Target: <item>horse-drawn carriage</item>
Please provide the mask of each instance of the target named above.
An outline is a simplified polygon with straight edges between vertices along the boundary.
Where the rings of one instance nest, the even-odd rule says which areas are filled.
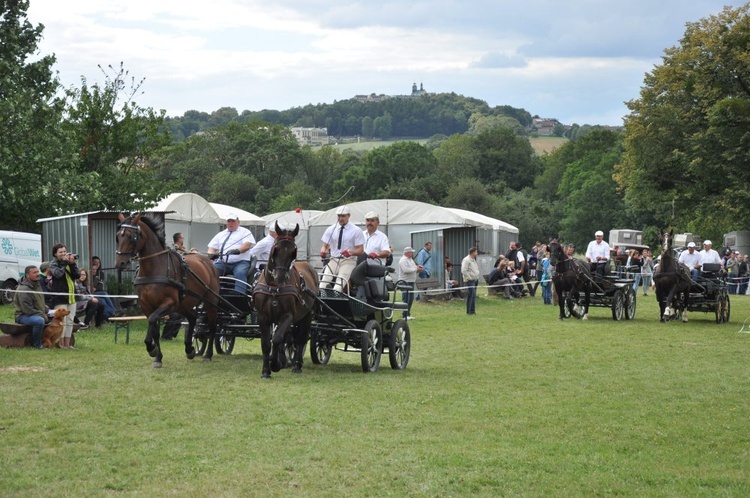
[[[553,240],[549,245],[550,251],[550,264],[555,266],[555,274],[553,280],[558,297],[560,312],[560,320],[572,316],[582,319],[587,319],[589,306],[611,308],[613,320],[619,321],[623,319],[630,320],[635,319],[636,307],[636,294],[633,288],[634,280],[624,277],[620,272],[610,273],[605,275],[593,274],[589,271],[588,265],[565,254],[563,249],[559,242]]]
[[[697,280],[688,292],[686,310],[708,313],[714,313],[716,324],[729,322],[731,309],[727,283],[725,277],[722,272],[720,264],[707,264],[703,264],[703,269]]]
[[[149,321],[145,344],[156,368],[162,366],[162,353],[159,343],[159,322],[163,316],[175,313],[183,315],[188,322],[185,338],[185,353],[190,360],[199,354],[206,360],[212,359],[214,345],[220,354],[231,354],[237,337],[260,338],[263,355],[262,378],[270,378],[272,373],[291,363],[293,372],[299,373],[309,336],[312,331],[311,360],[318,365],[328,363],[332,349],[343,343],[343,351],[358,351],[361,355],[363,372],[376,371],[386,346],[392,368],[405,369],[410,355],[410,332],[405,320],[394,320],[394,316],[406,309],[406,305],[388,298],[390,290],[385,276],[394,269],[364,261],[353,273],[350,286],[359,293],[356,297],[329,289],[318,290],[319,278],[308,263],[296,261],[297,249],[294,240],[299,230],[284,230],[276,226],[277,239],[265,268],[244,292],[232,276],[220,276],[210,260],[198,254],[180,255],[166,247],[157,222],[138,213],[127,218],[121,216],[117,236],[117,264],[124,268],[133,259],[140,263],[135,283],[141,306]]]
[[[406,303],[396,302],[395,286],[386,276],[393,272],[392,268],[379,264],[378,260],[365,260],[359,263],[351,275],[349,283],[353,296],[328,287],[320,288],[316,316],[311,329],[310,347],[311,357],[314,364],[327,364],[334,349],[342,351],[359,353],[361,357],[361,364],[363,372],[373,372],[378,369],[382,355],[387,349],[390,365],[394,369],[405,369],[409,361],[411,340],[409,327],[406,320],[399,317],[407,308]]]

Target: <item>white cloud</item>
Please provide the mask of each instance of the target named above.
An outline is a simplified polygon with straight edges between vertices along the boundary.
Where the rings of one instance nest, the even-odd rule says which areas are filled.
[[[429,91],[453,92],[485,100],[492,105],[510,105],[565,122],[619,124],[627,111],[622,101],[636,98],[645,72],[650,71],[667,47],[677,44],[687,23],[721,11],[724,0],[676,0],[619,2],[539,0],[532,5],[504,0],[380,2],[308,0],[302,1],[215,0],[209,3],[192,0],[67,0],[32,0],[29,11],[30,22],[45,24],[41,53],[56,53],[61,78],[66,85],[77,85],[82,74],[93,82],[103,79],[97,65],[124,65],[136,79],[146,77],[145,94],[138,99],[139,104],[165,109],[173,116],[193,108],[210,112],[223,106],[254,110],[266,108],[284,109],[309,103],[332,102],[363,93],[408,93],[413,81],[423,82]]]

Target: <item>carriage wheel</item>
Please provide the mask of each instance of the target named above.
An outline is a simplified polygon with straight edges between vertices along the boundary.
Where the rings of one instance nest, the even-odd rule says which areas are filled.
[[[582,318],[576,311],[576,302],[573,298],[572,294],[567,291],[563,292],[564,305],[563,309],[565,318],[570,318],[572,315],[576,318]]]
[[[728,294],[725,294],[724,298],[723,309],[723,322],[727,323],[730,319],[730,314],[731,310],[730,299]]]
[[[625,320],[632,320],[635,318],[636,308],[636,294],[632,287],[628,287],[626,294],[625,313]]]
[[[12,304],[14,297],[14,291],[18,286],[11,280],[6,280],[0,287],[0,301],[4,304]]]
[[[328,363],[330,359],[332,351],[332,345],[319,339],[319,335],[316,331],[311,333],[310,348],[311,359],[314,364],[322,364],[324,365]]]
[[[364,330],[361,334],[361,361],[363,373],[374,372],[378,369],[383,348],[382,333],[380,326],[376,320],[369,320],[366,324]]]
[[[292,365],[295,351],[297,346],[290,338],[285,344],[284,350],[286,357],[286,361],[287,365]],[[302,347],[302,356],[304,356],[307,344],[305,343]]]
[[[613,294],[612,309],[612,316],[615,321],[620,321],[623,317],[625,312],[626,302],[625,292],[621,289],[619,289]]]
[[[227,355],[232,353],[235,345],[235,341],[236,337],[232,336],[224,335],[218,335],[215,339],[215,347],[218,354]]]
[[[717,324],[718,324],[723,322],[724,310],[723,311],[724,305],[724,300],[722,296],[718,296],[716,300],[715,309],[715,320]]]
[[[196,356],[201,356],[205,353],[208,341],[204,337],[198,338],[200,337],[193,336],[193,346],[196,352]]]
[[[403,320],[399,320],[394,323],[389,335],[389,359],[391,368],[401,370],[405,369],[408,363],[410,355],[410,331],[407,323]]]

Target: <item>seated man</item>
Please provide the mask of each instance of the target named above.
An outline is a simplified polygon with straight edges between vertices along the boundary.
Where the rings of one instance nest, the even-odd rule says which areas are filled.
[[[517,278],[515,274],[511,274],[508,270],[508,261],[504,259],[499,261],[497,268],[493,269],[488,278],[488,286],[496,286],[493,290],[497,292],[502,292],[507,299],[511,299],[515,296],[517,298],[519,294],[512,289],[512,285],[511,276],[516,280]]]
[[[598,230],[595,234],[595,239],[589,243],[586,253],[586,259],[590,264],[592,274],[598,274],[603,277],[608,273],[608,269],[611,252],[608,243],[603,240],[603,232]]]
[[[449,295],[448,300],[455,296],[455,297],[464,298],[460,290],[456,289],[460,283],[456,280],[452,279],[452,275],[453,265],[451,261],[446,256],[445,263],[445,280],[446,290],[449,291]]]
[[[686,265],[690,269],[691,277],[694,282],[697,281],[701,266],[701,254],[695,251],[696,245],[694,242],[688,242],[687,249],[680,254],[678,261]]]
[[[320,252],[320,257],[324,260],[330,258],[324,269],[324,274],[321,280],[321,287],[328,287],[343,293],[345,286],[348,290],[349,278],[356,265],[357,256],[364,254],[364,239],[363,232],[354,223],[350,222],[351,212],[349,206],[342,206],[337,209],[337,222],[327,228],[321,239],[323,243]]]
[[[48,322],[48,313],[49,309],[45,303],[43,292],[40,282],[40,274],[39,270],[36,266],[30,265],[25,268],[24,276],[16,289],[20,292],[14,293],[15,322],[21,324],[28,325],[32,327],[33,346],[39,349],[44,349],[42,342],[42,337],[45,324]]]
[[[701,259],[700,263],[701,265],[701,272],[705,271],[704,265],[710,263],[722,265],[722,260],[717,251],[712,249],[712,243],[710,240],[706,240],[703,242],[704,248],[700,253]]]
[[[250,269],[250,250],[255,243],[254,235],[247,229],[241,226],[237,215],[232,212],[227,215],[226,229],[218,233],[208,244],[208,255],[214,254],[219,256],[214,262],[221,276],[231,273],[236,280],[235,285],[235,291],[242,293],[247,293],[247,276]]]
[[[277,234],[275,230],[276,221],[269,223],[266,228],[267,235],[251,248],[250,251],[251,259],[254,255],[256,258],[256,270],[262,270],[267,264],[271,250],[276,240]]]

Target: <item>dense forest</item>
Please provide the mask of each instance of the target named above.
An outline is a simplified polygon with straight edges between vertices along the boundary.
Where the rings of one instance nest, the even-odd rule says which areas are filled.
[[[629,102],[623,131],[576,125],[566,132],[570,140],[550,154],[536,155],[528,139],[532,115],[528,111],[507,106],[490,107],[483,101],[450,93],[363,103],[353,99],[280,111],[241,112],[226,107],[209,114],[192,110],[177,118],[138,105],[135,100],[143,86],[122,65],[102,67],[103,82],[90,83],[83,78],[79,88],[62,89],[54,73],[55,55],[39,56],[37,46],[43,30],[26,20],[27,1],[4,2],[0,20],[0,165],[1,228],[38,231],[37,218],[103,209],[132,210],[147,208],[169,192],[196,192],[211,201],[234,205],[258,214],[291,209],[324,209],[341,202],[381,198],[412,199],[476,211],[517,225],[525,244],[555,236],[583,245],[598,229],[633,228],[646,230],[646,243],[655,244],[657,230],[667,226],[721,240],[723,232],[750,228],[747,215],[750,129],[750,68],[746,63],[750,48],[750,18],[747,5],[689,24],[679,46],[666,49],[661,64],[646,76],[640,95]],[[288,128],[293,125],[327,127],[330,135],[429,138],[426,145],[406,141],[360,153],[299,146]]]

